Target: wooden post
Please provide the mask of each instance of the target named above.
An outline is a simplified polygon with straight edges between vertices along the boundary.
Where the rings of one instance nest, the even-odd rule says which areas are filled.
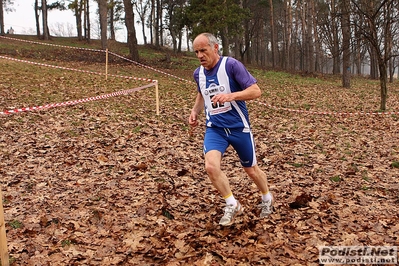
[[[158,85],[158,81],[155,81],[155,86],[156,102],[156,114],[159,115],[159,98]]]
[[[1,191],[1,188],[0,190],[0,251],[1,265],[4,266],[9,266],[9,258],[7,241],[6,234],[5,225],[4,214],[3,203],[3,199]]]
[[[106,67],[105,71],[106,79],[107,81],[108,73],[108,47],[106,50]]]

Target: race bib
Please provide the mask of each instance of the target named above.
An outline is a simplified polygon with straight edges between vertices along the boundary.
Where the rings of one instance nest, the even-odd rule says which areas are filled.
[[[224,85],[221,85],[211,84],[209,88],[205,89],[203,93],[204,95],[204,99],[205,99],[208,110],[209,115],[214,115],[227,112],[231,110],[232,109],[231,104],[230,102],[226,102],[222,104],[220,103],[213,103],[212,100],[213,97],[219,94],[225,94],[229,93]]]

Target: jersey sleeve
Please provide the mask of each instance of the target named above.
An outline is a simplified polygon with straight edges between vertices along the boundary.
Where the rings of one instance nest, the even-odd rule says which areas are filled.
[[[226,63],[226,68],[227,72],[231,75],[229,76],[234,78],[234,79],[239,85],[242,89],[243,90],[247,88],[256,83],[257,83],[257,80],[251,75],[247,69],[241,62],[234,58],[229,57]]]

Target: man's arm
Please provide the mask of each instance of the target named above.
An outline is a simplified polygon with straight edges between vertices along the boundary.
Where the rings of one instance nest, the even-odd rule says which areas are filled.
[[[198,91],[196,98],[195,103],[191,111],[191,113],[189,117],[189,124],[194,127],[198,125],[198,117],[199,113],[203,110],[204,104],[204,100],[201,93],[199,92]]]
[[[261,91],[259,87],[259,86],[255,83],[253,84],[247,88],[241,91],[236,92],[227,94],[220,94],[216,95],[211,99],[214,104],[218,103],[222,104],[226,102],[237,101],[246,101],[258,98],[261,96]]]

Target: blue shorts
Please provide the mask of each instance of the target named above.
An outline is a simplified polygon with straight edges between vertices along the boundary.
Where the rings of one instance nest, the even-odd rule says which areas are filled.
[[[212,150],[217,150],[221,152],[222,156],[225,152],[228,146],[230,145],[234,148],[238,155],[240,159],[241,165],[244,167],[251,167],[256,165],[255,145],[252,132],[243,132],[243,128],[235,128],[231,129],[225,128],[217,128],[207,127],[206,130],[204,140],[204,154]]]

